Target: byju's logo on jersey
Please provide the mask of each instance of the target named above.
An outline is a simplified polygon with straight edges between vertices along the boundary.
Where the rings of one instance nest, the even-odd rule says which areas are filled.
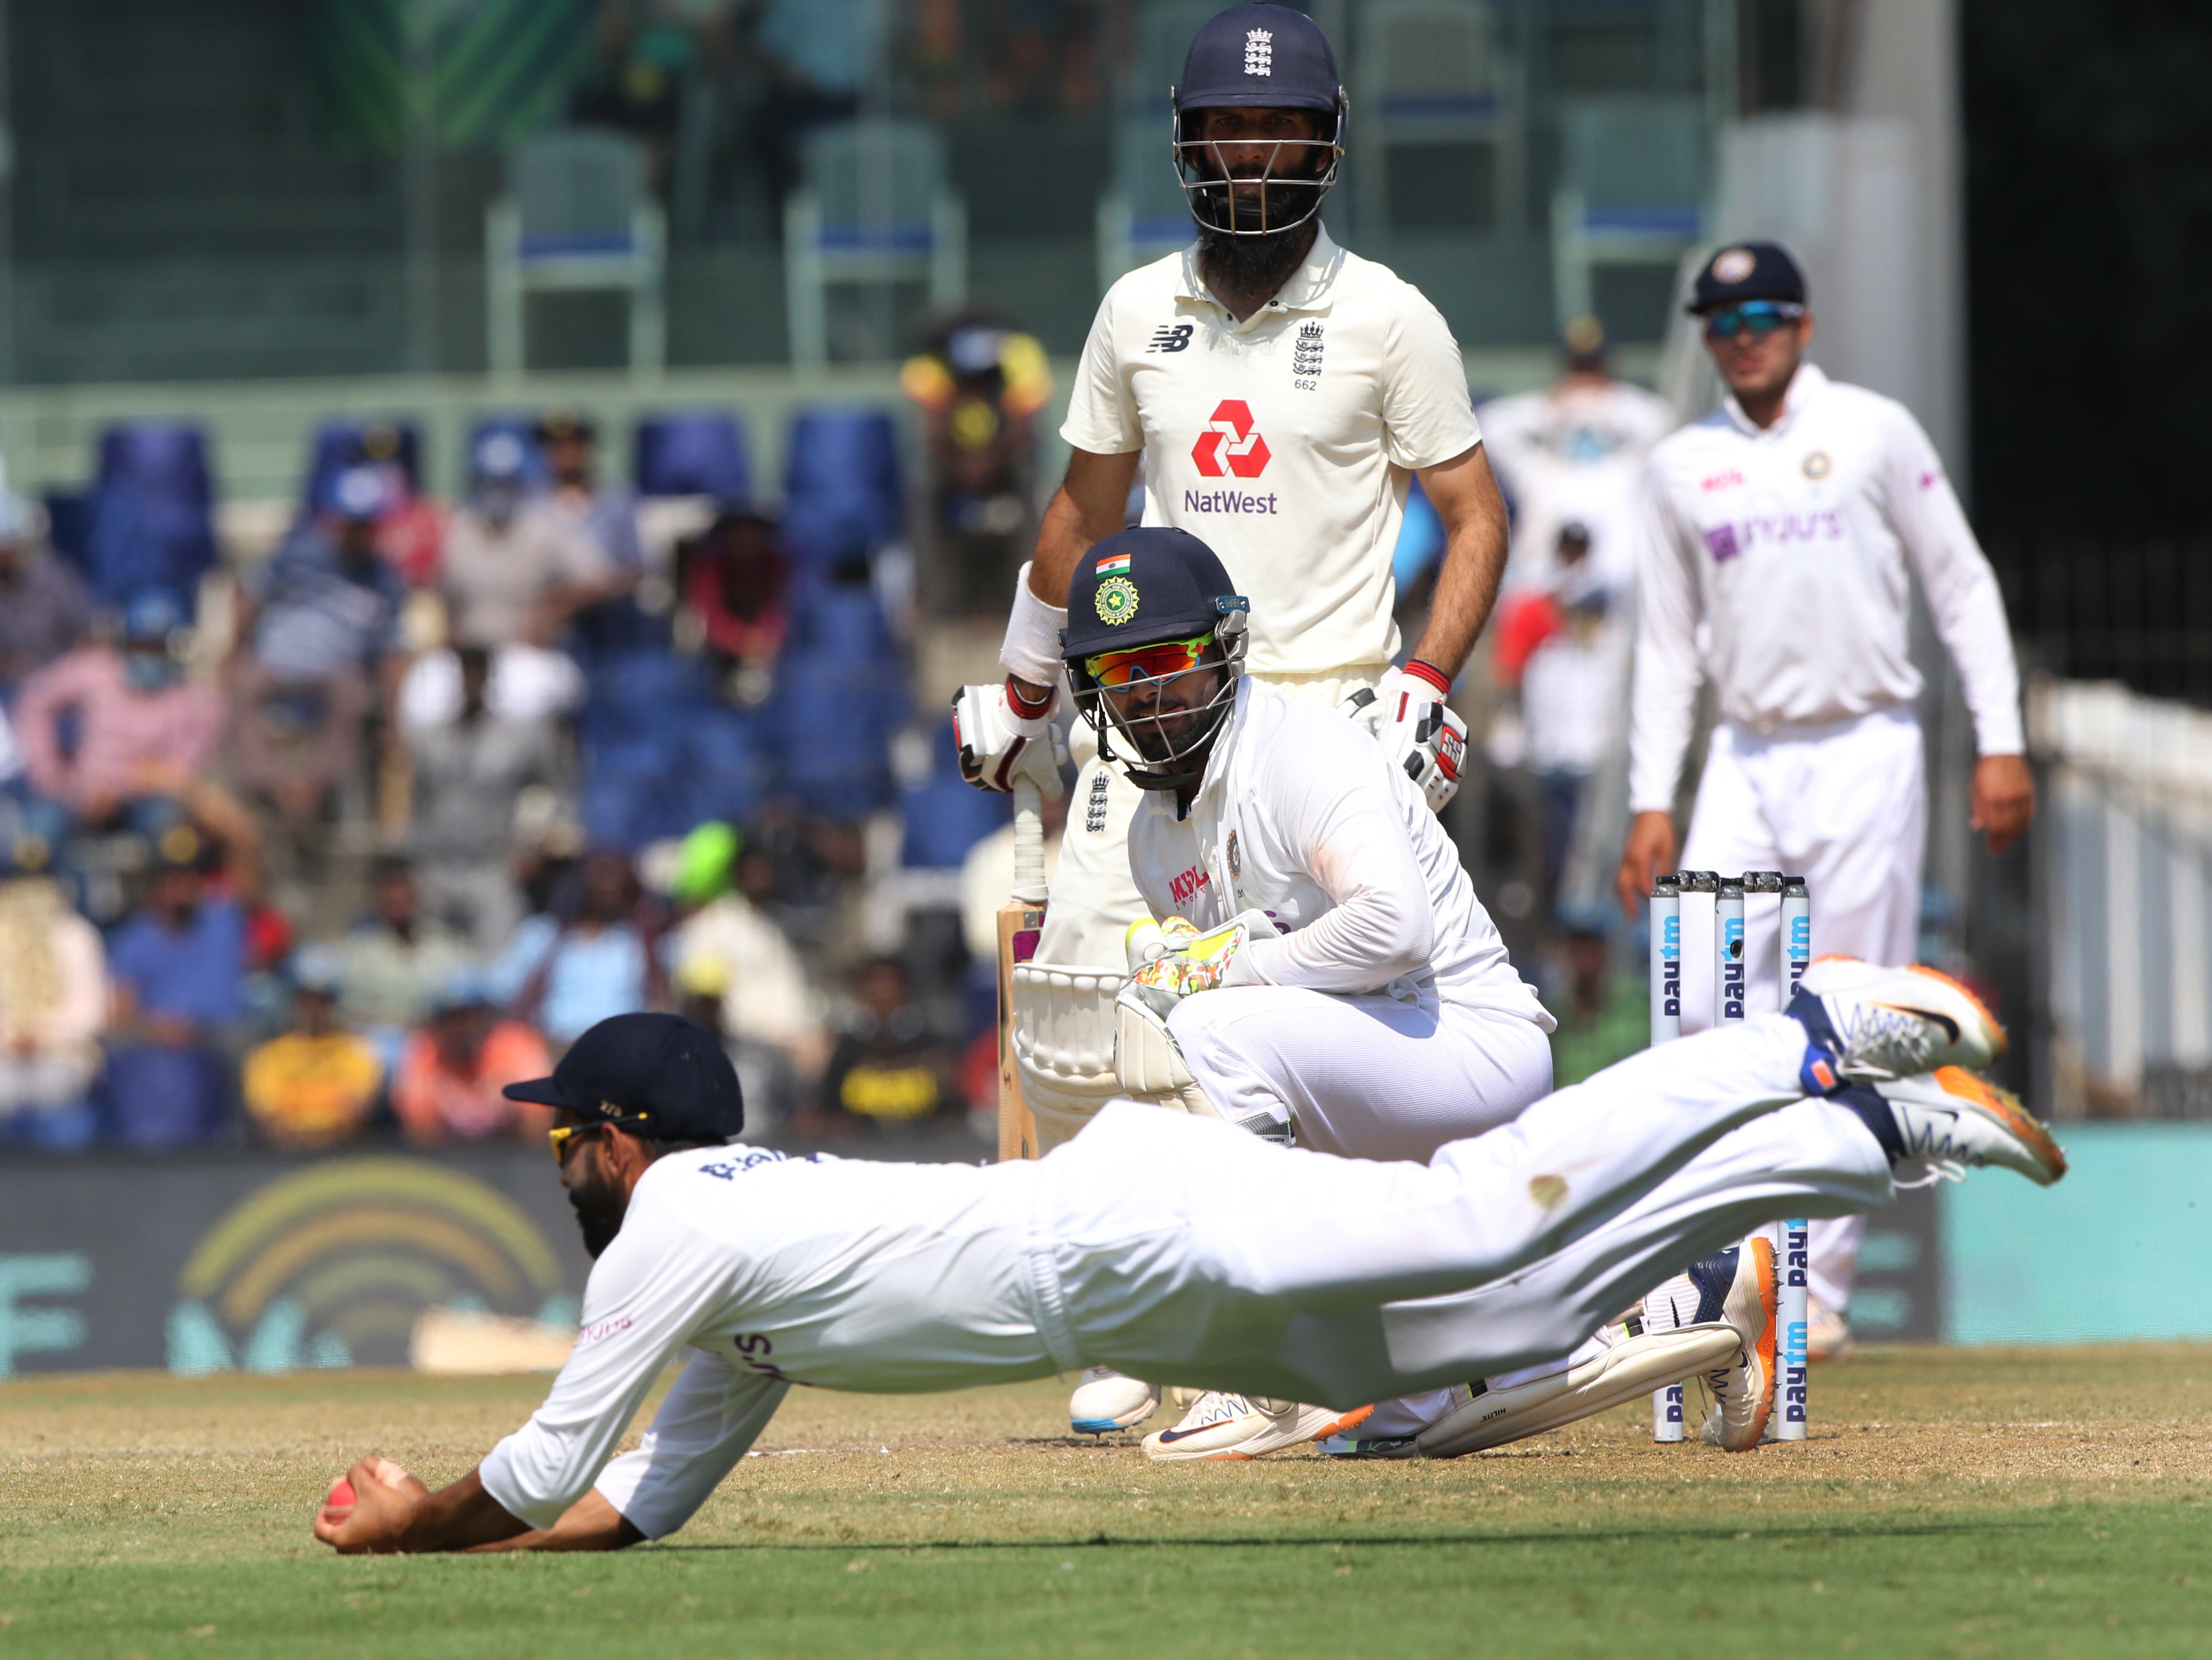
[[[1271,456],[1263,437],[1256,431],[1249,408],[1243,400],[1222,400],[1212,413],[1207,429],[1200,435],[1190,455],[1200,475],[1214,478],[1232,475],[1240,479],[1256,478],[1265,470]]]
[[[1146,349],[1147,353],[1180,353],[1188,348],[1195,325],[1188,322],[1158,325]]]

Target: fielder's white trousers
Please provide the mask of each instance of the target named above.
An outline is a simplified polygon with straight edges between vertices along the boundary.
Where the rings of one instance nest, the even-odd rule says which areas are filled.
[[[1925,837],[1926,809],[1922,732],[1910,709],[1892,709],[1841,722],[1795,727],[1764,736],[1727,722],[1714,730],[1682,857],[1681,868],[1729,874],[1771,869],[1807,877],[1811,899],[1813,954],[1843,954],[1883,964],[1905,964],[1915,956]],[[1848,1306],[1864,1221],[1854,1216],[1815,1223],[1810,1233],[1812,1294],[1839,1312]],[[1702,1030],[1713,1011],[1711,906],[1701,895],[1683,902],[1683,1030]],[[1749,1009],[1773,1009],[1778,999],[1778,900],[1752,894],[1745,905]]]
[[[1480,1135],[1513,1120],[1552,1089],[1552,1056],[1547,1037],[1533,1021],[1516,1015],[1453,1004],[1403,1003],[1384,994],[1344,996],[1288,986],[1225,988],[1184,998],[1167,1022],[1194,1076],[1218,1112],[1240,1123],[1263,1113],[1293,1124],[1297,1146],[1351,1158],[1425,1161],[1446,1143]]]
[[[1510,1125],[1443,1148],[1428,1165],[1353,1160],[1265,1143],[1230,1124],[1115,1102],[1073,1141],[1042,1161],[1026,1268],[1040,1336],[1062,1370],[1105,1364],[1128,1373],[1345,1408],[1511,1371],[1566,1354],[1650,1287],[1769,1221],[1877,1208],[1893,1197],[1884,1154],[1850,1111],[1801,1097],[1803,1029],[1784,1015],[1648,1051],[1534,1106]]]

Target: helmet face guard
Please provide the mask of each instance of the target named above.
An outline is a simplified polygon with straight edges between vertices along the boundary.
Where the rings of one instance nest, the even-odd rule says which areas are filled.
[[[1205,230],[1225,235],[1267,236],[1293,229],[1315,217],[1340,173],[1348,124],[1348,105],[1340,89],[1326,132],[1316,138],[1268,141],[1203,139],[1195,136],[1205,106],[1177,107],[1172,117],[1171,154],[1193,219]],[[1267,149],[1268,158],[1257,173],[1232,174],[1220,153],[1224,145]],[[1260,190],[1240,196],[1236,186],[1255,183]],[[1315,166],[1316,149],[1325,153],[1320,166]]]
[[[1069,657],[1066,665],[1077,708],[1098,735],[1101,759],[1114,761],[1109,734],[1118,730],[1133,751],[1123,770],[1139,788],[1153,791],[1193,788],[1202,779],[1215,740],[1232,708],[1248,645],[1247,614],[1240,603],[1224,599],[1222,621],[1208,633],[1186,641],[1155,642],[1091,657]],[[1179,645],[1191,647],[1178,667],[1139,668],[1111,685],[1102,684],[1089,665],[1107,657],[1130,658],[1171,651]],[[1171,689],[1188,676],[1218,673],[1219,684],[1204,701],[1192,706],[1170,701]],[[1139,687],[1158,688],[1141,713],[1125,707]]]

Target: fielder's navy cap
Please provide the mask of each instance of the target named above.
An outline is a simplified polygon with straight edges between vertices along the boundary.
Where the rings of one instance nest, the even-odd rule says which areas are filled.
[[[1164,527],[1138,527],[1122,530],[1096,543],[1080,558],[1070,583],[1066,627],[1060,632],[1064,657],[1077,658],[1135,646],[1194,637],[1212,631],[1233,611],[1249,609],[1211,547],[1187,531]]]
[[[743,1130],[744,1117],[740,1082],[721,1044],[701,1027],[672,1014],[633,1013],[605,1019],[580,1035],[549,1077],[512,1084],[502,1091],[507,1098],[569,1110],[587,1119],[611,1123],[641,1136],[665,1141],[725,1142]]]
[[[1327,37],[1311,18],[1288,7],[1255,3],[1231,7],[1207,20],[1194,34],[1173,100],[1177,111],[1208,107],[1267,107],[1335,111],[1340,91],[1339,71]]]
[[[1743,300],[1768,300],[1806,304],[1807,287],[1802,271],[1790,253],[1778,244],[1763,241],[1734,243],[1717,251],[1701,270],[1695,281],[1694,297],[1686,310],[1698,316]]]

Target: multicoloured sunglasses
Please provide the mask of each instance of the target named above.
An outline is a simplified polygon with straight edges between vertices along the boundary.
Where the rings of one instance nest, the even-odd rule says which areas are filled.
[[[1102,688],[1120,688],[1143,680],[1164,680],[1200,666],[1205,651],[1215,642],[1211,633],[1185,639],[1157,643],[1085,657],[1085,669]]]

